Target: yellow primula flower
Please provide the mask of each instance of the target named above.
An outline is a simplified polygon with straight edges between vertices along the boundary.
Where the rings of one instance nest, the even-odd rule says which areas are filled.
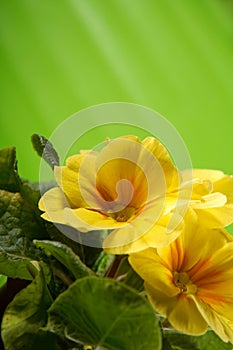
[[[223,229],[209,229],[198,224],[197,215],[192,211],[188,211],[185,220],[185,228],[181,235],[173,242],[169,245],[165,247],[157,249],[151,248],[130,255],[129,261],[133,268],[145,281],[145,289],[151,303],[160,314],[167,317],[172,326],[179,331],[193,335],[199,335],[205,333],[209,325],[214,330],[223,341],[229,341],[233,343],[233,241],[231,236]]]
[[[179,175],[165,147],[156,139],[152,137],[148,137],[142,141],[135,136],[127,136],[108,141],[101,151],[85,151],[70,157],[66,161],[66,165],[55,167],[54,174],[59,187],[51,189],[43,195],[39,203],[39,209],[45,212],[41,216],[46,220],[71,226],[82,232],[105,229],[111,231],[104,241],[103,245],[107,252],[121,254],[136,251],[146,248],[152,244],[157,247],[166,245],[176,238],[180,234],[182,227],[182,221],[178,213],[173,213],[177,198],[172,198],[170,202],[167,194],[177,192],[179,185]],[[177,215],[177,223],[171,233],[167,234],[167,226],[174,215]]]
[[[193,187],[190,205],[197,214],[200,220],[200,224],[209,227],[225,227],[233,222],[233,177],[226,175],[221,171],[200,169],[194,169],[191,171],[185,171],[181,172],[183,183],[181,186],[183,192],[188,185],[188,191],[190,184],[190,174],[192,174],[192,178],[191,182]]]

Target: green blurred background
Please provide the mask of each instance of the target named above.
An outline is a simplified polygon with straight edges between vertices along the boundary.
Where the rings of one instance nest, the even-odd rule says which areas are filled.
[[[188,147],[194,167],[220,169],[227,173],[233,173],[232,154],[233,146],[232,129],[233,107],[233,2],[225,0],[88,0],[0,0],[0,73],[1,95],[0,107],[1,147],[12,145],[17,147],[20,175],[34,181],[38,180],[39,158],[34,152],[30,143],[30,135],[36,132],[49,137],[53,131],[65,118],[86,107],[104,102],[123,101],[145,105],[156,110],[168,119],[177,129]]]

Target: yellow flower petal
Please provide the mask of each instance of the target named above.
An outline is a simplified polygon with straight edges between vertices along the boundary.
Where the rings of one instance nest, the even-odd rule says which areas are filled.
[[[199,311],[192,299],[185,296],[178,295],[171,297],[168,296],[167,293],[163,293],[163,291],[157,288],[156,283],[153,288],[149,283],[145,283],[145,287],[149,300],[156,310],[164,316],[166,316],[174,328],[184,333],[194,335],[200,335],[206,332],[208,327],[207,323],[202,316]]]
[[[231,241],[231,236],[227,234],[225,230],[221,229],[213,229],[211,230],[205,227],[200,227],[197,214],[190,208],[185,215],[182,231],[178,238],[170,244],[157,250],[159,255],[165,261],[169,262],[171,270],[183,270],[190,271],[195,265],[197,270],[202,267],[204,262],[210,259],[214,252],[222,248],[226,243]],[[194,268],[190,273],[193,276],[195,272]]]
[[[167,316],[169,321],[173,327],[181,332],[192,335],[200,335],[205,333],[208,328],[207,322],[205,320],[202,316],[192,299],[182,295],[177,297],[177,301],[174,307]]]
[[[67,167],[63,166],[55,166],[54,170],[54,174],[56,179],[56,181],[59,186],[63,191],[67,198],[69,202],[71,207],[76,208],[74,207],[86,206],[86,204],[80,192],[78,185],[78,176],[76,172]]]
[[[225,176],[223,172],[218,170],[200,169],[192,169],[192,177],[195,178],[201,179],[203,180],[207,179],[213,183],[221,179]],[[182,174],[185,175],[187,174],[187,170],[185,171],[183,171]]]
[[[135,232],[135,228],[130,224],[126,227],[122,227],[124,228],[117,229],[110,233],[105,239],[103,243],[103,248],[106,253],[111,254],[118,254],[122,255],[137,252],[148,248],[149,246],[147,242],[144,238],[144,236],[140,237],[140,239],[138,239],[138,234],[139,233]]]
[[[169,225],[174,214],[175,213],[169,213],[168,215],[164,216],[162,216],[150,230],[146,233],[144,238],[145,240],[148,244],[148,246],[155,248],[159,248],[167,246],[173,242],[180,235],[184,229],[184,222],[182,217],[177,216],[176,220],[175,221],[176,224],[174,225],[172,230],[169,230]]]
[[[166,283],[162,284],[158,284],[161,288],[155,288],[150,284],[146,282],[145,281],[144,286],[149,300],[154,309],[160,314],[165,317],[166,317],[170,310],[174,308],[177,301],[177,287],[174,291],[173,296],[169,287]],[[162,287],[163,287],[165,292],[164,291],[163,293]],[[169,292],[167,294],[166,291],[167,291]]]
[[[146,281],[150,281],[150,285],[156,286],[156,290],[170,298],[175,296],[179,293],[179,289],[172,283],[173,277],[172,272],[164,265],[160,258],[157,254],[155,249],[149,248],[145,250],[138,253],[132,254],[129,257],[129,262],[135,271],[140,274],[141,277]]]
[[[84,158],[84,154],[78,154],[71,156],[66,159],[66,166],[71,170],[77,173],[79,170],[82,162]]]
[[[136,222],[140,220],[135,219],[135,222],[128,222],[127,226],[117,229],[111,232],[105,239],[103,243],[103,248],[107,253],[114,254],[128,254],[142,250],[148,248],[148,243],[146,239],[146,234],[144,233],[145,229],[145,223],[141,222]]]
[[[64,192],[72,208],[77,208],[81,207],[92,208],[97,210],[101,209],[101,198],[99,198],[99,194],[96,189],[95,170],[96,152],[85,152],[85,154],[83,155],[69,157],[67,160],[67,166],[55,167],[54,172],[55,177],[58,184]]]
[[[95,211],[87,209],[82,208],[76,209],[65,208],[64,211],[64,217],[69,224],[71,226],[77,229],[82,232],[84,232],[103,229],[113,229],[117,228],[122,227],[129,224],[126,222],[118,222],[113,219],[110,217]]]
[[[177,226],[170,232],[168,228],[169,223],[173,214],[160,217],[163,204],[163,200],[159,200],[154,203],[152,202],[143,209],[140,215],[136,215],[128,221],[128,226],[111,232],[106,238],[103,245],[105,251],[112,254],[129,254],[151,247],[158,247],[166,245],[175,240],[181,232],[183,228],[183,222],[177,222]]]
[[[170,189],[174,189],[174,187],[178,188],[177,187],[179,183],[179,175],[177,170],[173,164],[170,156],[168,152],[164,146],[156,139],[152,137],[147,137],[142,141],[142,145],[148,149],[155,157],[161,165],[162,168],[166,179],[167,187],[167,189],[168,193]]]
[[[209,208],[204,210],[202,209],[195,209],[196,213],[198,214],[200,225],[205,227],[214,228],[219,228],[224,227],[230,225],[233,221],[233,204],[227,204],[222,207],[218,208]]]
[[[141,205],[147,200],[148,192],[147,180],[143,172],[137,165],[130,161],[126,159],[112,159],[107,162],[101,167],[97,173],[96,181],[98,190],[106,201],[116,201],[117,199],[122,201],[124,199],[126,205],[131,206],[137,208]]]
[[[226,195],[228,204],[229,203],[233,203],[233,178],[232,176],[224,175],[223,177],[214,183],[214,191],[219,192],[220,192]]]
[[[200,300],[197,296],[193,295],[192,298],[194,301],[199,311],[202,315],[203,317],[209,325],[214,331],[224,342],[228,342],[229,340],[232,344],[233,342],[233,324],[223,317],[220,316],[213,311],[207,304]]]
[[[45,220],[57,223],[65,224],[64,214],[63,216],[64,207],[68,207],[69,205],[62,191],[57,187],[55,187],[46,192],[41,198],[38,204],[39,208],[42,212],[43,211],[47,212],[41,215]]]
[[[202,235],[198,236],[196,235],[197,227],[198,227],[197,220],[197,216],[194,211],[189,209],[185,216],[184,221],[179,225],[181,231],[176,240],[175,240],[170,244],[163,247],[158,247],[157,251],[159,255],[163,260],[167,262],[172,270],[177,270],[181,269],[184,264],[188,267],[193,265],[199,257],[200,245],[200,241],[202,241]],[[186,247],[189,249],[190,244],[194,245],[192,250],[193,254],[192,256],[185,254]],[[195,241],[193,238],[195,234]]]
[[[198,201],[192,201],[192,207],[195,209],[207,209],[223,207],[227,202],[227,199],[225,195],[221,193],[217,192],[202,196],[202,200]]]
[[[225,175],[222,171],[209,170],[205,170],[195,169],[192,171],[193,181],[193,186],[191,206],[195,209],[199,217],[200,225],[211,227],[216,227],[227,226],[233,222],[233,180],[232,176]],[[189,174],[190,177],[190,172],[184,171],[182,174],[183,180],[186,181]],[[185,185],[184,188],[185,191]]]
[[[102,210],[106,209],[106,202],[103,195],[98,190],[96,174],[97,168],[97,161],[99,153],[93,151],[87,152],[87,151],[82,155],[84,156],[79,169],[77,173],[78,185],[78,189],[82,197],[85,202],[85,206],[83,203],[75,207],[83,207],[101,211]],[[107,207],[108,210],[108,204]]]
[[[225,317],[233,322],[233,277],[233,242],[227,244],[221,249],[215,252],[209,257],[208,262],[201,270],[196,272],[192,279],[198,285],[198,297],[203,301],[212,307],[215,312]]]
[[[119,138],[112,141],[102,150],[97,158],[97,188],[100,194],[101,193],[105,200],[110,201],[116,200],[119,195],[117,187],[123,179],[128,181],[131,185],[128,190],[123,187],[123,192],[126,197],[128,192],[131,192],[131,186],[133,190],[132,199],[129,200],[128,205],[138,208],[146,201],[151,199],[153,197],[164,195],[166,188],[164,174],[160,164],[150,151],[147,150],[138,140],[136,141],[130,138]]]

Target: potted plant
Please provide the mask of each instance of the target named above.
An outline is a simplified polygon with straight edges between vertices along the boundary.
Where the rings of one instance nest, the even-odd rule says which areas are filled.
[[[231,208],[233,195],[232,178],[220,172],[198,170],[192,180],[191,196],[185,212],[170,232],[166,231],[171,218],[178,218],[174,204],[189,188],[183,172],[181,186],[177,186],[179,171],[172,162],[164,146],[153,137],[141,141],[135,136],[123,137],[107,142],[103,151],[82,153],[68,158],[65,166],[59,166],[59,158],[51,143],[41,135],[33,135],[32,140],[35,149],[50,165],[55,175],[57,183],[34,184],[20,178],[17,169],[16,152],[14,146],[0,150],[0,273],[5,276],[0,293],[2,322],[1,335],[5,350],[36,349],[64,350],[79,349],[87,350],[102,349],[118,350],[139,349],[167,350],[172,349],[232,349],[233,337],[232,302],[233,298],[232,281],[233,240],[223,227],[233,219]],[[165,177],[166,190],[163,195],[165,203],[158,216],[156,210],[160,206],[162,196],[153,188],[149,193],[148,181],[154,181],[153,172],[148,161],[154,155]],[[125,155],[126,148],[130,155],[141,152],[136,165]],[[96,163],[102,156],[105,160],[94,176],[92,165]],[[117,199],[111,200],[118,180],[123,180],[118,187]],[[97,191],[91,193],[91,180],[97,179]],[[147,179],[138,164],[142,164],[148,173]],[[85,182],[77,183],[76,172]],[[130,180],[134,185],[135,192],[131,193]],[[80,186],[85,184],[81,197]],[[111,153],[111,159],[106,158]]]

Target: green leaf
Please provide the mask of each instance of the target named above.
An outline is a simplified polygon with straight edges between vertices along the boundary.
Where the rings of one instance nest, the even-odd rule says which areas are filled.
[[[63,350],[67,348],[60,349],[62,348],[58,345],[58,342],[57,337],[53,334],[41,330],[35,335],[33,332],[32,336],[30,335],[25,336],[25,343],[23,343],[23,347],[18,347],[17,343],[16,346],[8,348],[9,350]]]
[[[0,288],[5,284],[7,280],[7,276],[3,275],[0,275]]]
[[[57,298],[49,310],[49,319],[47,327],[48,330],[78,343],[88,344],[111,350],[140,350],[148,349],[159,350],[161,347],[160,330],[153,310],[146,300],[134,290],[116,281],[111,279],[92,277],[86,277],[75,282],[63,293]]]
[[[57,186],[57,185],[56,181],[50,180],[52,181],[40,182],[32,183],[28,182],[28,185],[35,191],[41,194],[42,195],[50,189]]]
[[[51,255],[53,256],[71,272],[76,279],[92,275],[93,273],[80,259],[72,250],[72,249],[63,244],[59,242],[49,241],[44,241],[34,240],[35,245],[39,248],[43,249],[46,255],[50,256]]]
[[[36,249],[32,242],[33,239],[46,239],[48,235],[44,228],[43,223],[38,214],[37,208],[22,197],[20,193],[13,193],[2,190],[0,190],[0,247],[8,253],[30,257],[34,259],[36,254]]]
[[[39,188],[35,188],[35,186],[29,182],[24,180],[21,184],[20,189],[20,193],[23,199],[29,203],[32,207],[37,208],[38,206],[38,202],[40,198],[40,193]]]
[[[37,154],[45,160],[52,168],[53,170],[54,166],[60,165],[59,164],[59,157],[53,146],[51,142],[45,138],[45,137],[38,134],[33,134],[31,137],[31,141],[35,150],[36,150]]]
[[[175,330],[163,331],[164,338],[163,336],[163,346],[162,350],[233,350],[233,344],[223,342],[213,331],[207,331],[204,335],[200,336],[192,336],[179,333]]]
[[[0,189],[3,189],[11,192],[15,192],[19,191],[20,187],[20,180],[18,176],[17,169],[16,151],[15,147],[9,147],[0,150]]]
[[[32,283],[18,293],[13,300],[8,306],[3,317],[2,326],[2,337],[4,344],[6,350],[18,350],[27,349],[27,350],[42,349],[38,345],[45,344],[48,339],[48,342],[54,342],[54,341],[52,336],[41,331],[41,327],[45,326],[47,319],[47,309],[51,306],[52,300],[46,285],[46,279],[42,268],[40,270]],[[35,272],[35,267],[33,267],[33,268]]]
[[[201,349],[198,344],[197,337],[193,337],[188,335],[179,333],[176,331],[165,331],[164,333],[163,346],[162,350],[201,350]]]
[[[199,343],[200,350],[233,350],[233,346],[232,344],[223,342],[213,331],[208,331],[208,332],[201,336],[197,337],[198,345]]]
[[[52,241],[58,241],[72,248],[72,249],[81,259],[87,266],[92,268],[96,261],[99,257],[102,252],[102,248],[97,248],[76,242],[72,237],[77,237],[79,234],[79,242],[82,242],[82,235],[86,235],[69,226],[61,225],[63,224],[58,224],[54,225],[54,224],[49,222],[45,222],[46,229]],[[67,235],[63,233],[65,228]]]
[[[123,274],[123,278],[121,280],[123,283],[139,291],[140,292],[144,290],[144,281],[132,268],[128,261],[128,259],[126,256],[122,261],[120,266],[119,268],[118,275],[119,277],[122,273]]]
[[[0,251],[0,273],[12,278],[18,278],[28,280],[32,280],[32,277],[28,270],[28,266],[30,262],[30,259],[12,254],[7,253],[3,251]]]
[[[162,350],[171,350],[175,348],[172,348],[172,346],[169,342],[167,338],[164,337],[163,339],[162,346]]]

